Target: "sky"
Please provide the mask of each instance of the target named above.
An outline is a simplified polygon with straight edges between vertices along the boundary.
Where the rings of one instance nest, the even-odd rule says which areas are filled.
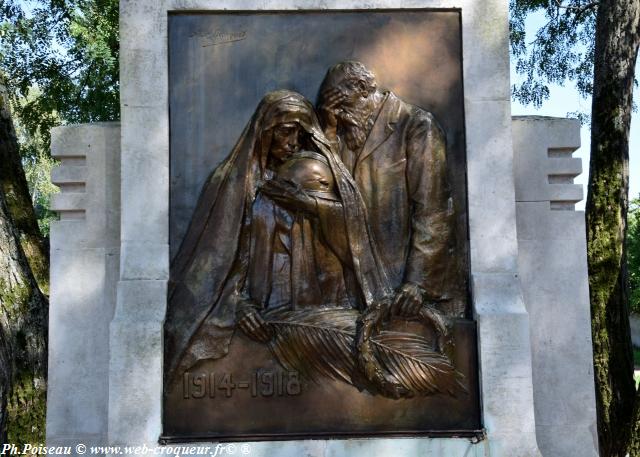
[[[567,82],[564,86],[554,85],[549,86],[550,90],[550,97],[539,109],[532,106],[524,106],[516,101],[512,101],[512,115],[538,115],[543,116],[566,117],[568,113],[580,111],[589,114],[591,110],[591,97],[585,99],[580,95],[572,82]],[[630,136],[629,165],[630,183],[629,198],[640,198],[640,87],[634,87],[634,104],[639,107],[632,115]],[[586,198],[590,150],[590,129],[588,125],[583,125],[581,129],[581,147],[572,156],[582,158],[583,164],[583,173],[573,181],[584,186],[584,200],[576,204],[576,209],[583,210]],[[544,18],[542,14],[531,15],[526,22],[527,41],[532,41],[534,32],[543,24]],[[516,74],[514,66],[512,61],[511,70],[511,77],[512,83],[522,78]],[[640,80],[640,64],[636,64],[636,77]]]

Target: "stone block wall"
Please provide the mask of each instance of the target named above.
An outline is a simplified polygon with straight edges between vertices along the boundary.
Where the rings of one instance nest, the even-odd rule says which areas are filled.
[[[49,374],[47,416],[47,441],[48,445],[103,444],[107,442],[109,350],[109,325],[114,313],[116,297],[115,287],[119,274],[120,226],[120,128],[118,123],[99,123],[95,124],[58,127],[52,131],[52,156],[60,161],[60,165],[52,171],[52,180],[62,191],[52,199],[52,209],[58,212],[60,220],[51,224],[51,280],[49,326]]]
[[[587,268],[584,212],[575,210],[575,204],[583,198],[582,186],[573,184],[573,178],[582,172],[581,159],[572,157],[572,153],[580,147],[580,126],[577,120],[535,117],[515,117],[512,126],[515,164],[520,283],[530,321],[537,442],[543,455],[556,457],[597,456],[598,452]]]

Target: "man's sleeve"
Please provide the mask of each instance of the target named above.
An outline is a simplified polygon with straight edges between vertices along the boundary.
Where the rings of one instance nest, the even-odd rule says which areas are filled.
[[[451,199],[447,173],[447,164],[446,141],[444,133],[430,114],[423,112],[418,112],[407,129],[407,170],[406,174],[409,194],[412,205],[411,223],[412,227],[411,243],[405,271],[405,282],[413,282],[426,290],[428,299],[435,300],[445,298],[447,267],[452,234],[453,216],[453,204]]]

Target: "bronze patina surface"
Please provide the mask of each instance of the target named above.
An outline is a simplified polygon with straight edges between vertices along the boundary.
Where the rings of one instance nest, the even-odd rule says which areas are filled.
[[[467,253],[459,18],[458,12],[406,12],[177,15],[170,17],[171,157],[171,274],[165,331],[165,371],[164,436],[169,440],[221,438],[238,439],[385,434],[475,434],[480,427],[475,334],[475,323],[467,318]],[[263,95],[243,129],[237,125],[248,101],[263,89]],[[340,52],[330,45],[340,39]],[[277,58],[265,60],[269,51]]]
[[[274,358],[268,348],[240,334],[232,341],[228,356],[217,361],[205,361],[189,370],[178,380],[165,402],[164,435],[174,441],[193,439],[289,439],[305,437],[328,437],[386,435],[468,436],[475,435],[480,427],[477,409],[478,398],[475,354],[462,349],[475,346],[475,331],[473,323],[461,321],[453,325],[453,333],[458,345],[452,362],[465,376],[465,381],[470,387],[469,395],[434,395],[396,400],[361,392],[349,384],[327,378],[314,381],[307,380],[298,373],[285,370]]]

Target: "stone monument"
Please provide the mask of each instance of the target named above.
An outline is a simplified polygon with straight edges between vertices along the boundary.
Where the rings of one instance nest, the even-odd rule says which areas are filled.
[[[62,161],[51,178],[62,188],[53,203],[61,218],[52,227],[52,276],[47,440],[52,444],[142,446],[156,453],[189,443],[242,442],[250,455],[332,455],[527,456],[597,455],[583,214],[573,209],[583,190],[572,181],[583,170],[571,153],[579,147],[579,124],[569,119],[510,118],[507,2],[464,0],[305,3],[193,0],[121,1],[121,123],[59,127],[52,135],[52,153]]]

